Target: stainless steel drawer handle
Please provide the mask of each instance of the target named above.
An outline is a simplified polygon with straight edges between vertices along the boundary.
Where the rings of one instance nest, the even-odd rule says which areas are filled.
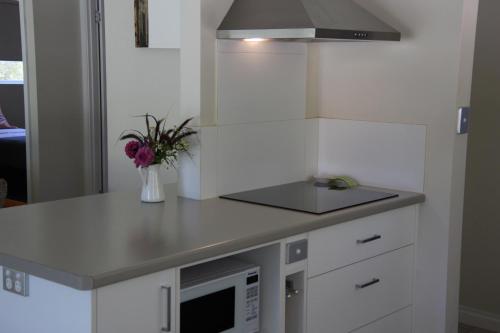
[[[161,327],[160,331],[163,332],[171,332],[171,287],[167,286],[161,286]]]
[[[370,281],[362,284],[357,284],[355,285],[356,289],[363,289],[373,285],[378,284],[381,280],[377,278],[375,278]]]
[[[359,240],[357,240],[357,244],[364,244],[369,243],[380,239],[383,237],[380,235],[375,235],[373,236],[365,239]]]

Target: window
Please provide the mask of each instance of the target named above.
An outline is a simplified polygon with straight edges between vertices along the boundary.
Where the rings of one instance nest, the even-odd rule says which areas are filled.
[[[0,84],[22,84],[24,80],[23,67],[23,61],[0,61]]]

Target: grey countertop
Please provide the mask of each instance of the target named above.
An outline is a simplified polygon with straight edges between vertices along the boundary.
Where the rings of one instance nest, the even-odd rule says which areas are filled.
[[[140,202],[138,194],[122,192],[103,194],[0,210],[0,265],[6,266],[80,290],[89,290],[147,274],[277,240],[297,234],[402,207],[423,202],[426,197],[422,194],[394,191],[399,197],[322,215],[303,213],[216,198],[200,201],[176,197],[175,188],[169,187],[166,203],[146,204]]]

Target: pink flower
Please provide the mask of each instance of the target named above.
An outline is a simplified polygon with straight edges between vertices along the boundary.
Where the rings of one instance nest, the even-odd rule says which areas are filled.
[[[140,147],[140,142],[136,141],[131,141],[127,143],[125,147],[125,152],[127,156],[131,159],[134,159]]]
[[[140,148],[139,148],[135,156],[134,162],[135,162],[136,167],[147,167],[152,164],[155,158],[155,155],[151,148],[147,147],[149,146],[145,146]]]

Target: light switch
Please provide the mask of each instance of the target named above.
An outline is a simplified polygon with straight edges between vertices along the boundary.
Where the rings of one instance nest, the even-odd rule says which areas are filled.
[[[286,246],[286,264],[290,264],[293,263],[307,259],[307,254],[308,242],[305,238],[304,240],[300,240],[295,242],[289,243]]]
[[[23,272],[17,271],[3,266],[3,289],[7,291],[18,295],[27,297],[29,294],[29,275]]]
[[[471,108],[469,107],[463,107],[459,109],[458,116],[457,133],[460,134],[464,134],[468,133],[470,118]]]

